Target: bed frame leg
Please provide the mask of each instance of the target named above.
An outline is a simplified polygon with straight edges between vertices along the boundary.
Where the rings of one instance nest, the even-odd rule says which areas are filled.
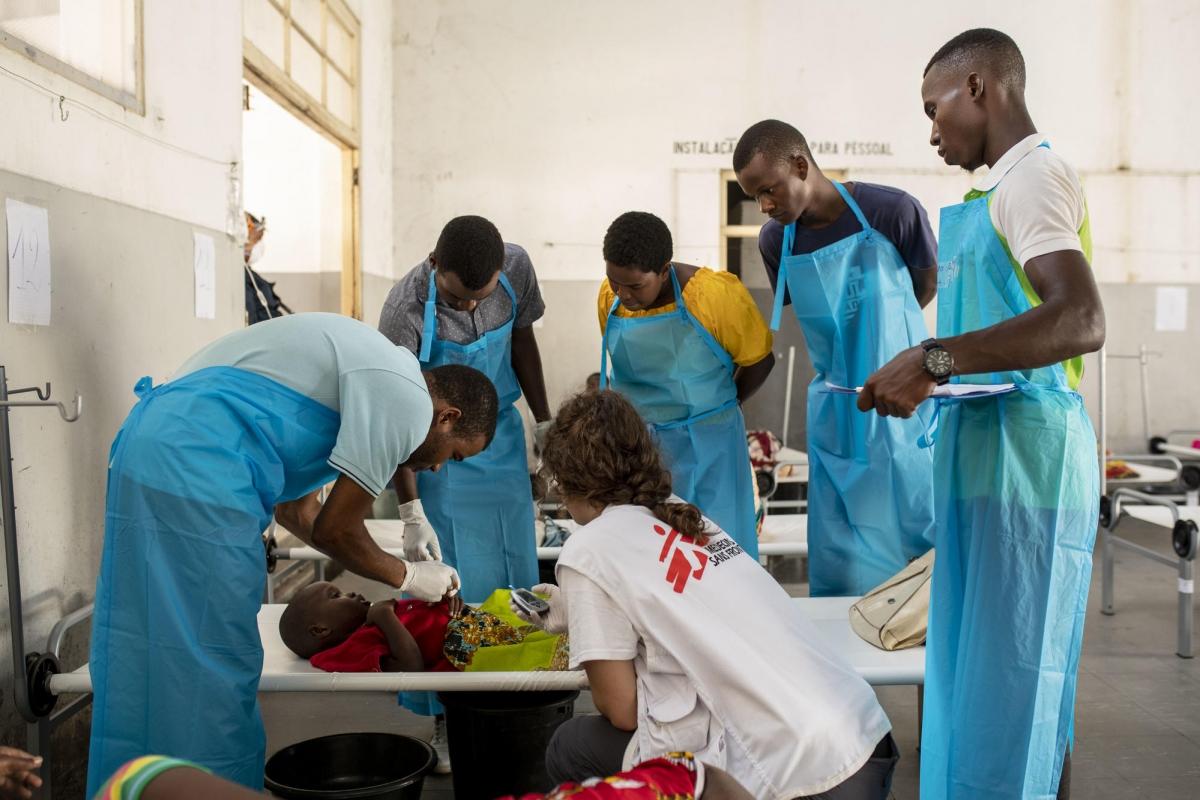
[[[49,717],[42,717],[35,723],[27,723],[27,751],[34,755],[40,755],[43,759],[43,763],[37,774],[42,778],[42,788],[34,792],[34,797],[43,800],[51,800],[53,796],[53,760],[51,744],[52,725]]]
[[[1114,606],[1114,570],[1113,547],[1110,531],[1105,527],[1101,527],[1100,531],[1101,541],[1102,567],[1101,613],[1111,616],[1115,613]]]
[[[1179,607],[1178,620],[1178,637],[1177,656],[1188,659],[1193,658],[1193,648],[1192,637],[1194,613],[1194,583],[1193,560],[1186,558],[1179,558],[1178,594]]]

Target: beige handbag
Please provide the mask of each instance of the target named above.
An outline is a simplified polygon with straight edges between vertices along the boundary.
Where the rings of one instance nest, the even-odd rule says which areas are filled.
[[[934,550],[930,549],[927,553],[909,563],[903,570],[866,594],[849,608],[850,627],[863,639],[873,646],[888,651],[922,646],[926,639],[930,598],[930,586],[934,562]]]

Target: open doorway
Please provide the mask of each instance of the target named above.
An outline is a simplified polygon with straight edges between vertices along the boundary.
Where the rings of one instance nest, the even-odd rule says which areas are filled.
[[[252,269],[274,285],[275,294],[294,311],[343,311],[341,292],[345,236],[344,149],[321,134],[248,82],[244,85],[243,138],[243,201],[245,210],[263,222],[265,229],[261,245],[252,257]]]
[[[294,310],[327,310],[362,318],[358,166],[359,158],[361,23],[344,0],[247,0],[243,1],[244,151],[243,201],[246,211],[266,220],[264,252],[255,266],[278,284],[277,290]]]

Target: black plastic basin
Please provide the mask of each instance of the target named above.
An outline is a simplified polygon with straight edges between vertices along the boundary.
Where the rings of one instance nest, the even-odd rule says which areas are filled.
[[[279,797],[300,800],[419,800],[425,775],[435,766],[437,758],[430,744],[407,736],[384,733],[349,733],[322,737],[294,744],[275,753],[265,764],[265,783],[268,790]]]

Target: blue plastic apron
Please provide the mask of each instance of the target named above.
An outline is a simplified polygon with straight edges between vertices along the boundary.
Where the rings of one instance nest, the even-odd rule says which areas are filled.
[[[628,397],[652,428],[672,477],[673,491],[714,521],[756,560],[758,552],[751,469],[744,422],[733,377],[735,368],[732,358],[688,311],[672,264],[670,271],[676,309],[667,313],[637,317],[621,317],[616,314],[620,301],[615,299],[607,317],[600,368],[602,387],[609,385],[608,358],[612,358],[612,387]]]
[[[533,504],[522,417],[514,404],[522,393],[511,363],[511,338],[518,306],[511,284],[502,272],[498,281],[512,303],[512,316],[503,326],[487,332],[469,344],[454,343],[437,337],[437,294],[436,273],[431,273],[424,315],[420,360],[423,370],[447,364],[462,364],[484,372],[496,387],[500,408],[495,436],[484,452],[460,462],[445,462],[438,472],[418,472],[418,489],[424,510],[439,539],[444,561],[459,570],[464,601],[481,603],[497,588],[511,586],[530,587],[538,583]],[[443,712],[433,692],[402,692],[399,701],[413,712],[427,716]]]
[[[267,578],[261,534],[268,525],[276,504],[306,495],[337,475],[326,462],[336,441],[340,414],[272,380],[244,370],[214,366],[153,388],[149,378],[142,378],[134,389],[139,398],[113,443],[110,453],[102,563],[97,585],[90,662],[94,699],[87,796],[91,797],[123,762],[152,752],[191,760],[251,789],[262,790],[266,741],[256,699],[263,655],[256,619]]]
[[[1017,382],[1021,391],[995,398],[943,406],[935,455],[938,524],[928,637],[921,770],[922,799],[1055,798],[1072,729],[1076,679],[1098,515],[1099,480],[1095,436],[1080,396],[1069,389],[1062,364],[1032,370],[964,376],[963,381],[981,383]],[[1016,270],[990,221],[987,196],[972,192],[962,204],[942,209],[940,226],[938,334],[943,338],[985,328],[1028,311],[1032,306],[1021,287]]]
[[[816,374],[808,389],[807,422],[810,595],[815,596],[860,595],[877,586],[934,545],[933,455],[917,445],[932,409],[922,408],[909,420],[858,412],[854,395],[826,392],[825,382],[848,387],[862,386],[870,375],[900,352],[927,339],[925,321],[915,298],[910,272],[892,242],[870,226],[857,203],[839,182],[833,183],[863,228],[859,233],[808,254],[792,255],[796,223],[785,227],[771,328],[779,329],[785,292],[789,292]]]
[[[513,585],[526,588],[537,583],[538,574],[534,533],[534,513],[522,418],[514,404],[522,392],[511,364],[511,337],[517,310],[516,296],[506,276],[500,274],[500,285],[510,298],[513,313],[507,323],[464,345],[437,338],[436,275],[431,274],[425,311],[420,358],[423,370],[447,364],[462,364],[484,372],[497,388],[500,410],[495,436],[485,451],[461,462],[446,462],[438,472],[421,472],[418,476],[418,488],[424,509],[440,540],[444,561],[459,570],[464,601],[483,602],[497,588]]]

